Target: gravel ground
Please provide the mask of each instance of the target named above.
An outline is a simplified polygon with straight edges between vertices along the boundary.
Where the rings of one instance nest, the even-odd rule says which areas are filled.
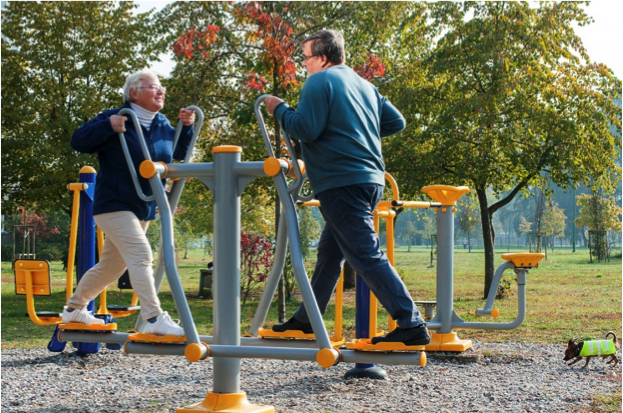
[[[595,395],[608,395],[621,389],[621,364],[613,368],[602,360],[592,359],[587,369],[566,366],[562,360],[564,346],[514,343],[489,344],[475,342],[474,347],[458,360],[429,353],[427,367],[379,365],[389,373],[389,380],[345,380],[341,377],[353,365],[342,364],[326,370],[313,363],[305,362],[262,360],[242,360],[241,390],[246,390],[250,403],[272,405],[279,412],[334,412],[347,410],[354,412],[475,412],[479,411],[512,412],[572,412],[589,408]],[[63,353],[51,353],[43,349],[2,351],[2,391],[1,406],[3,412],[173,412],[177,408],[200,402],[212,387],[212,361],[189,363],[183,357],[161,356],[125,355],[121,352],[107,350],[82,358],[67,350]]]

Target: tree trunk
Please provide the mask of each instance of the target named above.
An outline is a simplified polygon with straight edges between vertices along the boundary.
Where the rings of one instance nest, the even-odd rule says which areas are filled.
[[[476,190],[480,207],[483,237],[483,242],[485,258],[485,272],[484,295],[483,297],[486,298],[492,283],[495,269],[494,256],[494,243],[495,235],[492,223],[492,216],[489,211],[488,201],[486,195],[486,187],[476,188]]]

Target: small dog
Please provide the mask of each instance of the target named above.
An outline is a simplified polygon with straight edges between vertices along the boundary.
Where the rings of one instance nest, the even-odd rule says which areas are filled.
[[[575,359],[567,364],[570,366],[578,362],[583,358],[587,358],[583,368],[587,367],[592,357],[610,358],[607,364],[614,362],[615,367],[619,362],[616,353],[620,347],[616,335],[612,332],[608,332],[605,337],[605,340],[593,340],[584,342],[576,340],[570,340],[564,354],[565,354],[564,361]],[[608,336],[612,335],[613,339],[609,341]]]

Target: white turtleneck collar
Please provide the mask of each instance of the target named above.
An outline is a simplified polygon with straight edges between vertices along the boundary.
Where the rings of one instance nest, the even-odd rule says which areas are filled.
[[[152,112],[140,106],[130,102],[131,109],[135,111],[140,124],[144,126],[149,132],[152,121],[158,112]]]

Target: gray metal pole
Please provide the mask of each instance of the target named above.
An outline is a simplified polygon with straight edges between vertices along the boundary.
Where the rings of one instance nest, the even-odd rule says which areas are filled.
[[[240,345],[240,232],[241,228],[240,215],[240,197],[238,189],[238,178],[234,171],[236,164],[240,162],[242,149],[238,147],[217,147],[213,149],[214,155],[214,174],[215,178],[213,191],[214,199],[213,209],[214,229],[214,298],[213,323],[214,344],[231,345],[236,346]],[[240,392],[240,359],[229,359],[215,358],[214,363],[213,377],[219,378],[213,382],[213,392],[232,394]]]
[[[238,360],[242,358],[255,358],[281,360],[288,360],[317,362],[318,349],[286,348],[277,349],[268,347],[245,347],[221,345],[210,345],[210,357],[214,356],[214,363],[223,358]],[[341,350],[340,355],[341,361],[349,363],[379,363],[391,365],[420,365],[421,352],[405,353],[401,352],[391,353],[368,352],[349,350]],[[168,345],[164,344],[156,346],[145,343],[128,343],[124,349],[130,354],[151,354],[184,356],[184,346],[172,344]],[[220,377],[214,374],[215,382],[220,381]]]
[[[173,212],[170,207],[163,188],[161,184],[159,175],[157,174],[149,179],[161,217],[161,254],[158,258],[159,261],[163,261],[169,284],[177,309],[179,315],[182,322],[187,340],[189,342],[200,344],[199,337],[194,322],[175,263],[175,252],[173,230]]]
[[[454,217],[453,206],[443,206],[437,209],[437,236],[438,240],[437,255],[437,284],[436,289],[437,313],[432,321],[441,322],[441,327],[436,333],[445,334],[452,332],[453,303],[453,279]]]
[[[189,106],[185,110],[194,110],[197,114],[197,122],[194,128],[194,132],[187,152],[183,161],[186,165],[191,158],[193,149],[202,126],[204,118],[203,112],[197,106]],[[168,195],[168,200],[172,211],[175,211],[186,181],[181,178],[173,183],[170,191]],[[156,267],[153,273],[155,290],[159,292],[165,273],[165,267],[162,258],[162,248],[160,248]],[[173,149],[175,151],[183,126],[181,119],[178,123],[174,140]],[[141,331],[146,322],[139,316],[134,327],[137,331]],[[162,247],[162,239],[160,245]]]
[[[525,318],[526,308],[526,291],[525,287],[528,269],[526,268],[515,268],[515,272],[517,276],[518,292],[518,313],[516,318],[512,322],[506,323],[502,323],[464,322],[462,321],[454,323],[453,327],[457,329],[476,329],[499,330],[508,330],[516,328],[521,325]]]
[[[286,253],[288,245],[286,222],[286,215],[284,213],[280,214],[273,266],[267,280],[259,303],[251,326],[248,333],[257,337],[259,329],[264,323],[284,268]]]
[[[491,315],[491,312],[500,282],[506,269],[515,269],[515,265],[511,262],[505,262],[497,268],[488,293],[485,308],[476,310],[476,315],[483,316],[487,316]]]
[[[301,246],[299,227],[294,202],[289,194],[284,174],[280,174],[274,177],[274,181],[278,192],[282,202],[283,209],[283,213],[286,217],[288,235],[292,265],[295,278],[300,292],[313,330],[320,348],[332,348],[330,339],[327,332],[316,300],[304,267],[304,259]]]

